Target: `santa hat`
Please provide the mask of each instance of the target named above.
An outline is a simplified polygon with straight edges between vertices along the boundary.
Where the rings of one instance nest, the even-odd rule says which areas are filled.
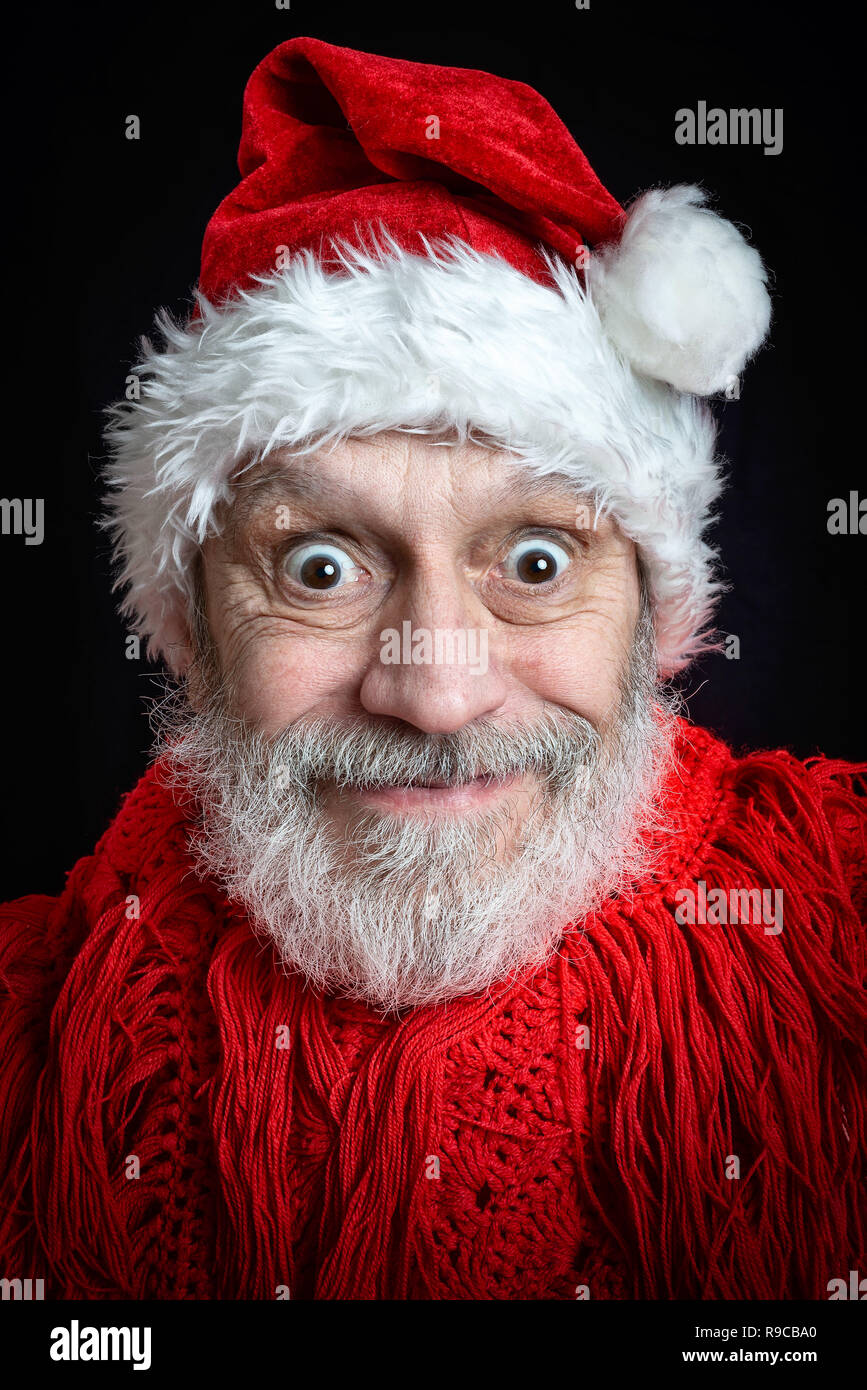
[[[672,675],[703,647],[718,587],[705,534],[721,484],[712,416],[701,398],[726,389],[766,337],[771,313],[763,262],[732,224],[710,211],[698,187],[652,190],[625,211],[600,183],[579,147],[546,101],[527,85],[479,72],[368,55],[305,37],[278,45],[256,68],[245,90],[239,185],[218,207],[205,233],[196,309],[186,324],[160,314],[161,344],[143,343],[140,398],[109,408],[106,525],[114,536],[123,611],[154,656],[180,669],[193,587],[193,560],[238,474],[281,445],[309,453],[338,439],[390,429],[457,430],[459,437],[491,437],[515,453],[515,467],[569,476],[578,493],[613,515],[640,550],[653,604],[661,675]]]

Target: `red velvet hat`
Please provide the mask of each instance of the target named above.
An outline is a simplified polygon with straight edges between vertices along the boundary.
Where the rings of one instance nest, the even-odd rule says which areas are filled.
[[[374,56],[304,37],[282,43],[257,66],[246,86],[239,160],[241,183],[223,200],[208,225],[203,244],[200,289],[215,303],[255,273],[273,269],[279,246],[292,253],[307,248],[326,261],[334,237],[356,242],[359,230],[382,220],[397,243],[409,251],[424,252],[423,241],[453,234],[478,251],[501,256],[525,274],[544,281],[551,277],[538,245],[545,244],[568,262],[580,261],[582,246],[610,240],[620,230],[624,210],[602,185],[578,145],[548,103],[528,85],[482,72]]]
[[[623,210],[602,185],[569,132],[542,97],[526,85],[488,74],[363,54],[304,37],[281,44],[258,65],[246,88],[239,162],[242,182],[223,200],[206,229],[195,314],[186,322],[159,319],[163,340],[136,365],[142,397],[111,408],[106,526],[114,535],[124,613],[155,656],[182,670],[187,649],[194,557],[239,474],[276,447],[310,456],[330,440],[390,430],[473,433],[502,444],[519,468],[568,477],[579,497],[611,512],[638,547],[654,608],[660,673],[673,674],[707,644],[706,629],[719,587],[705,535],[721,485],[711,413],[697,398],[727,389],[766,335],[771,311],[762,261],[733,225],[711,211],[698,187],[655,188]]]

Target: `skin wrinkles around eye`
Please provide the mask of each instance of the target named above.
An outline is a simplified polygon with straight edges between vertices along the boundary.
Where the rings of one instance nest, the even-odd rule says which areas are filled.
[[[348,584],[363,582],[364,569],[357,564],[346,548],[331,541],[315,540],[291,546],[282,557],[279,567],[280,577],[305,592],[334,593],[341,591]],[[318,587],[304,582],[303,575],[304,568],[313,560],[322,560],[328,565],[336,565],[335,583]]]
[[[582,573],[575,561],[588,554],[589,546],[583,536],[570,534],[561,528],[547,527],[522,528],[510,536],[501,548],[501,557],[488,573],[492,574],[501,568],[503,572],[498,577],[519,599],[526,597],[540,599],[557,596],[570,584],[574,584]],[[510,554],[520,545],[538,540],[540,550],[545,550],[545,539],[552,541],[568,555],[569,562],[560,573],[551,578],[529,583],[509,574],[504,568]],[[530,549],[524,553],[532,553]]]
[[[320,604],[327,600],[332,604],[345,600],[349,591],[356,591],[348,596],[358,598],[361,591],[369,587],[365,581],[371,579],[370,569],[360,559],[357,545],[348,537],[337,531],[308,530],[280,533],[279,540],[272,540],[274,526],[269,526],[267,536],[252,534],[245,549],[247,562],[252,561],[259,578],[283,600]],[[354,566],[355,574],[351,583],[344,583],[335,588],[318,590],[305,587],[290,574],[287,565],[292,555],[317,544],[343,552]]]

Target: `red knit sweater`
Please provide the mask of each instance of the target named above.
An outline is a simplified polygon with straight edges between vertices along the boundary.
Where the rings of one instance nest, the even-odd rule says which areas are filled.
[[[667,789],[676,832],[666,839],[662,871],[573,931],[545,968],[490,992],[384,1022],[362,1005],[319,995],[285,974],[216,887],[195,878],[187,846],[190,807],[178,807],[152,767],[127,798],[93,854],[75,864],[61,897],[27,896],[0,909],[0,1274],[45,1279],[46,1297],[574,1299],[635,1297],[827,1297],[827,1280],[867,1266],[863,1199],[867,1105],[864,903],[865,815],[856,787],[866,768],[818,759],[806,766],[780,751],[736,758],[712,735],[681,723],[678,767]],[[760,924],[678,924],[676,893],[700,881],[711,887],[783,890],[784,930],[772,935]]]

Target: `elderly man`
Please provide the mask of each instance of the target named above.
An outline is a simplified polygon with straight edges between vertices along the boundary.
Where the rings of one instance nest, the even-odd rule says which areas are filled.
[[[707,397],[727,390],[766,337],[771,310],[761,258],[693,187],[648,193],[624,214],[548,105],[530,88],[487,75],[384,59],[297,38],[266,57],[247,85],[238,188],[221,203],[206,232],[196,312],[187,324],[165,318],[110,418],[106,522],[116,543],[124,615],[175,678],[159,711],[154,761],[94,850],[71,870],[62,897],[27,896],[2,910],[3,1271],[45,1281],[47,1297],[415,1299],[825,1298],[867,1259],[862,1191],[865,1158],[864,817],[856,766],[766,752],[740,758],[680,716],[668,680],[705,647],[719,582],[705,534],[721,484]]]

